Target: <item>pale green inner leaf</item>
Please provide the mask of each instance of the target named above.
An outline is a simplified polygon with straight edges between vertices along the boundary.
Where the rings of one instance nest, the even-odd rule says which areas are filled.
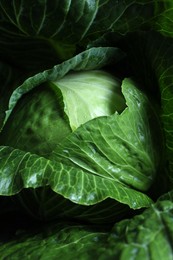
[[[120,91],[121,82],[106,72],[102,71],[87,71],[75,73],[71,73],[53,83],[61,90],[64,99],[65,111],[69,118],[70,123],[72,130],[74,130],[86,122],[94,118],[102,116],[107,116],[112,114],[117,111],[121,112],[125,107],[125,102],[123,97]]]

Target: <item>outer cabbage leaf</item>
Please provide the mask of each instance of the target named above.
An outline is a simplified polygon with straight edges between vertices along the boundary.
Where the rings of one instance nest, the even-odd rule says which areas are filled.
[[[124,220],[116,224],[115,225],[104,246],[95,253],[102,260],[111,259],[115,259],[115,258],[124,260],[129,259],[143,259],[141,260],[151,259],[155,260],[160,259],[165,259],[172,260],[173,254],[173,195],[172,190],[169,194],[165,195],[159,199],[157,203],[152,205],[149,209],[146,210],[141,214],[131,219]]]
[[[172,80],[173,68],[172,66],[173,62],[173,39],[163,36],[158,33],[154,32],[149,32],[147,33],[130,34],[119,43],[122,48],[127,55],[129,61],[129,65],[134,74],[136,79],[143,87],[147,91],[149,96],[153,103],[156,107],[158,115],[160,115],[163,127],[163,133],[164,133],[166,149],[164,157],[164,166],[166,171],[160,174],[158,180],[158,185],[164,182],[169,190],[169,184],[173,184],[167,182],[167,174],[166,172],[168,170],[169,177],[172,179],[173,173],[173,108],[172,104],[173,98],[173,78]],[[162,180],[160,183],[160,177]]]
[[[10,241],[0,242],[0,251],[1,257],[11,259],[17,259],[21,257],[32,258],[50,259],[56,259],[62,257],[66,259],[77,258],[88,260],[94,257],[101,260],[112,259],[119,259],[126,260],[130,259],[134,260],[138,259],[147,260],[154,259],[152,260],[165,259],[172,260],[173,252],[173,200],[173,193],[171,192],[162,197],[154,204],[142,213],[130,219],[126,219],[116,223],[112,229],[98,226],[92,226],[77,225],[73,223],[63,223],[65,222],[49,224],[46,226],[36,227],[36,223],[33,223],[25,228],[16,230],[15,234],[10,239]]]
[[[35,198],[30,191],[23,195],[20,196],[26,208],[37,218],[49,219],[56,218],[60,216],[64,216],[69,217],[69,209],[70,211],[70,216],[73,217],[92,221],[101,219],[102,223],[107,219],[115,220],[116,215],[121,214],[122,208],[117,205],[117,201],[127,205],[133,209],[137,209],[143,207],[148,207],[152,200],[144,194],[116,181],[114,181],[108,178],[102,178],[93,174],[88,174],[84,171],[55,161],[46,159],[42,157],[5,146],[1,146],[1,176],[0,187],[1,195],[10,196],[18,193],[24,188],[34,188],[43,187],[43,192],[38,191],[43,199],[38,201],[38,206],[35,211],[32,212]],[[115,200],[115,205],[113,201],[106,203],[99,207],[99,206],[93,209],[86,207],[80,207],[76,204],[88,206],[93,205],[105,200],[108,198]],[[44,191],[48,185],[56,193],[45,193]],[[60,195],[73,202],[72,204],[56,195]],[[112,215],[106,214],[107,210],[108,212],[114,208],[117,210],[112,211]],[[125,211],[129,210],[126,206]],[[100,215],[100,209],[101,211],[103,215]],[[93,220],[92,219],[92,215],[94,215]]]
[[[0,244],[0,253],[2,258],[13,259],[18,259],[22,257],[26,259],[41,259],[46,260],[50,259],[55,260],[60,258],[67,259],[78,258],[88,260],[92,258],[92,254],[91,249],[96,248],[101,245],[107,236],[107,233],[96,228],[92,231],[92,227],[88,227],[83,225],[77,225],[73,223],[63,223],[59,224],[51,224],[41,228],[36,228],[35,232],[31,226],[29,231],[26,227],[23,231],[17,230],[16,234],[11,241],[6,243]]]
[[[94,42],[90,46],[106,46],[110,44],[112,46],[119,46],[127,55],[126,63],[120,63],[117,67],[121,67],[120,71],[124,76],[133,74],[136,80],[147,93],[153,105],[156,109],[158,116],[160,116],[162,123],[163,134],[165,141],[162,143],[166,146],[163,152],[163,156],[164,172],[161,171],[158,175],[158,181],[155,190],[156,193],[162,189],[164,192],[169,190],[169,186],[173,183],[167,180],[170,178],[172,179],[173,169],[173,130],[173,113],[172,98],[173,94],[172,87],[172,76],[173,68],[172,70],[173,56],[173,43],[172,39],[153,31],[149,32],[142,32],[130,33],[123,37],[118,36],[114,33],[108,34]]]
[[[54,0],[50,3],[43,1],[18,1],[14,0],[12,3],[8,3],[4,0],[2,0],[0,5],[1,9],[0,10],[3,16],[1,23],[7,25],[8,30],[5,28],[0,29],[4,32],[8,32],[8,35],[31,36],[50,39],[66,43],[75,43],[80,41],[85,37],[91,34],[101,35],[109,30],[115,30],[124,33],[128,31],[135,30],[145,23],[150,18],[152,19],[155,12],[155,6],[157,9],[159,5],[155,5],[154,1],[133,0],[123,1],[125,2],[119,1],[116,2],[112,0],[107,1],[103,0],[97,0],[91,1],[87,0],[83,0],[79,2],[66,0],[62,2]],[[109,16],[105,13],[105,9],[110,11]]]
[[[158,16],[156,17],[156,21],[153,27],[154,30],[158,31],[162,34],[166,36],[173,37],[173,33],[172,29],[173,23],[173,2],[171,0],[168,0],[164,1],[157,1],[161,3],[162,7],[162,11],[160,12],[158,12]],[[158,6],[157,9],[160,9]],[[159,7],[159,4],[158,5]]]
[[[88,0],[74,1],[76,0],[64,0],[63,2],[58,0],[46,1],[27,1],[29,0],[20,1],[16,0],[9,2],[2,0],[0,3],[0,55],[9,62],[15,64],[23,69],[29,69],[32,73],[52,67],[55,64],[59,63],[72,57],[76,54],[85,49],[87,43],[98,38],[101,35],[108,31],[116,31],[121,33],[125,33],[129,31],[133,31],[145,25],[155,14],[155,1],[137,0],[120,1],[108,0],[110,1],[96,0],[92,1]]]

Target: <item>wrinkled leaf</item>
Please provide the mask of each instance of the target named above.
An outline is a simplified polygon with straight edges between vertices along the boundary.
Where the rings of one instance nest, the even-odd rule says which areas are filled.
[[[116,224],[111,232],[107,241],[105,244],[105,248],[98,250],[97,254],[101,260],[112,259],[118,258],[124,260],[129,259],[134,260],[138,259],[147,260],[154,259],[152,260],[163,259],[173,260],[173,201],[172,192],[166,196],[165,196],[155,204],[152,205],[150,209],[145,210],[143,213],[138,216],[136,216],[132,219],[128,219],[120,222]]]
[[[133,31],[144,26],[152,19],[155,14],[155,9],[157,6],[154,1],[139,0],[117,1],[111,0],[107,1],[97,0],[92,1],[88,0],[74,1],[67,0],[63,1],[52,0],[51,2],[36,0],[38,1],[20,1],[16,0],[9,2],[2,0],[0,3],[0,53],[3,58],[7,59],[8,62],[17,64],[20,68],[24,68],[35,73],[49,68],[56,64],[68,59],[85,49],[89,41],[97,39],[100,36],[109,31],[115,31],[124,34],[129,31]]]

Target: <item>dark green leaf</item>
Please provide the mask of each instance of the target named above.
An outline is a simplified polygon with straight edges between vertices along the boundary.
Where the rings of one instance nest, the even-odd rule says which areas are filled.
[[[75,1],[66,0],[62,1],[56,0],[49,1],[49,3],[45,0],[41,1],[17,0],[10,2],[3,0],[0,3],[0,55],[9,62],[15,64],[21,68],[27,69],[32,73],[47,69],[59,63],[72,57],[86,48],[86,46],[91,40],[95,40],[108,31],[115,31],[122,34],[139,29],[145,28],[157,13],[157,5],[155,1],[143,0],[113,1],[97,0],[91,1],[87,0]]]
[[[76,258],[80,257],[80,259],[89,260],[92,256],[90,252],[92,248],[96,248],[100,245],[102,245],[104,240],[107,235],[105,231],[94,231],[89,227],[80,225],[61,223],[59,224],[52,224],[46,227],[40,228],[36,228],[36,231],[31,231],[27,229],[19,230],[16,231],[16,234],[13,239],[9,243],[0,244],[0,254],[2,259],[12,259],[16,260],[20,258],[29,259],[39,259],[48,260],[50,259],[55,260],[58,258],[69,259]]]
[[[152,205],[150,209],[145,210],[144,213],[134,217],[133,219],[125,220],[120,222],[115,225],[108,239],[104,249],[98,250],[99,259],[103,260],[110,259],[120,259],[124,260],[128,259],[135,260],[139,259],[144,260],[151,260],[164,259],[173,260],[173,195],[172,191],[171,193],[164,197],[155,204]]]

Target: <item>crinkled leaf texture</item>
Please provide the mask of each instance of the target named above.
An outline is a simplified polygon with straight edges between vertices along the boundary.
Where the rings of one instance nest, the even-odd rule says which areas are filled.
[[[115,225],[104,246],[104,249],[98,250],[97,254],[101,257],[98,258],[102,260],[111,259],[120,259],[124,260],[128,259],[137,260],[135,259],[150,260],[165,259],[172,260],[173,256],[173,193],[172,191],[167,194],[163,195],[160,199],[142,214],[136,216],[132,219],[123,220]]]
[[[77,225],[73,223],[63,223],[65,222],[50,224],[45,227],[28,229],[18,230],[14,236],[10,241],[0,244],[0,252],[1,258],[8,259],[18,259],[23,256],[25,259],[38,258],[45,260],[50,259],[58,259],[62,257],[66,259],[78,258],[88,260],[94,258],[103,260],[112,259],[119,259],[126,260],[130,259],[134,260],[138,259],[145,260],[151,260],[165,259],[172,260],[173,252],[173,192],[169,192],[169,193],[161,197],[156,203],[139,215],[132,218],[123,220],[120,222],[115,224],[111,231],[107,230],[98,226],[93,227],[82,225]]]
[[[168,174],[171,179],[173,179],[173,115],[173,76],[173,47],[173,39],[162,35],[159,33],[152,31],[148,32],[129,33],[123,38],[123,42],[121,42],[117,45],[123,46],[122,50],[127,53],[129,63],[132,70],[134,74],[136,79],[142,84],[149,93],[150,99],[157,103],[158,111],[158,115],[160,115],[162,123],[162,127],[165,139],[165,143],[166,149],[165,154],[163,154],[163,158],[165,165],[165,171],[168,167]],[[168,192],[169,185],[161,172],[161,175],[159,175],[158,184],[160,183],[162,185],[164,181]],[[163,22],[162,27],[166,27],[172,23],[170,19],[168,24]],[[172,5],[172,1],[164,1],[166,6],[166,3]],[[172,12],[172,8],[166,10]],[[167,30],[172,33],[168,26]],[[166,33],[166,29],[161,32]],[[143,61],[141,64],[141,60]]]
[[[39,259],[48,260],[50,259],[55,260],[60,258],[67,259],[76,259],[78,258],[87,260],[91,259],[93,255],[90,249],[96,248],[103,243],[104,239],[107,237],[107,233],[96,229],[94,232],[91,227],[81,226],[83,225],[77,225],[74,223],[63,223],[57,224],[50,224],[49,226],[38,229],[36,227],[36,231],[26,230],[16,232],[15,238],[8,243],[0,244],[0,252],[2,259],[18,259],[22,257],[25,259]]]
[[[151,201],[144,195],[129,189],[124,185],[106,178],[101,178],[92,174],[88,174],[86,170],[60,163],[56,160],[50,159],[50,160],[32,153],[6,146],[1,147],[1,164],[2,168],[1,173],[2,178],[0,188],[3,195],[12,195],[18,193],[20,190],[19,196],[24,206],[33,217],[44,219],[50,219],[64,216],[74,218],[72,217],[83,219],[94,222],[114,220],[116,215],[121,216],[123,212],[128,210],[128,208],[124,206],[120,206],[117,202],[119,200],[124,203],[135,209],[138,208],[144,204],[144,206],[149,206]],[[77,204],[86,206],[95,205],[92,207],[77,206]],[[50,192],[49,186],[55,192]],[[107,198],[113,198],[109,201],[105,200]],[[75,202],[75,204],[70,203],[70,201]],[[29,189],[27,188],[34,188],[34,190]],[[63,196],[58,196],[58,194]],[[67,198],[68,200],[62,198]]]
[[[108,31],[117,31],[124,34],[128,31],[134,31],[150,20],[155,13],[154,1],[146,0],[139,0],[117,1],[111,0],[107,1],[97,0],[83,0],[79,1],[63,0],[64,1],[53,0],[48,2],[45,0],[40,1],[28,0],[22,1],[14,0],[9,2],[2,0],[0,3],[0,55],[10,63],[16,64],[21,68],[28,69],[30,72],[44,70],[54,65],[74,56],[81,48],[84,49],[88,41],[94,40]]]

